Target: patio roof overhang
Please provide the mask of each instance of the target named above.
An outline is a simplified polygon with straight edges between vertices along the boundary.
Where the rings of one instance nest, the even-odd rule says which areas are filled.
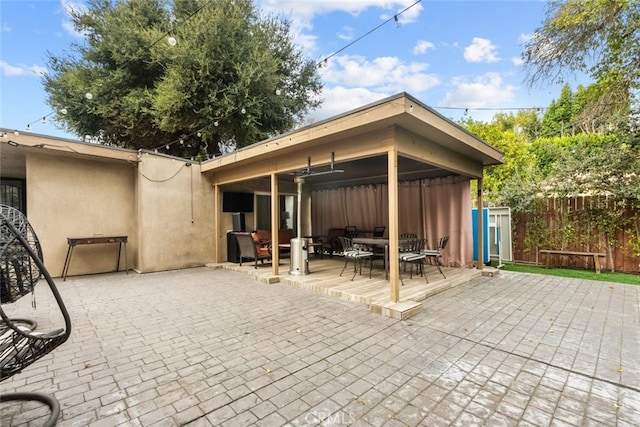
[[[482,177],[482,167],[503,163],[504,157],[502,153],[409,95],[402,93],[375,103],[238,150],[203,163],[202,171],[213,175],[214,183],[221,185],[263,177],[276,173],[281,181],[291,181],[306,169],[310,158],[312,172],[329,170],[330,153],[335,153],[335,168],[345,171],[341,173],[319,175],[307,178],[306,182],[314,189],[365,184],[383,183],[388,181],[387,153],[394,149],[398,154],[398,179],[402,181],[433,178],[454,175],[464,175],[473,178]]]
[[[136,164],[139,160],[137,151],[67,139],[26,132],[11,131],[4,129],[0,129],[0,158],[3,176],[22,179],[26,178],[26,158],[29,153],[46,152],[48,156],[58,154],[73,158],[90,158],[94,160],[111,161],[122,161]]]

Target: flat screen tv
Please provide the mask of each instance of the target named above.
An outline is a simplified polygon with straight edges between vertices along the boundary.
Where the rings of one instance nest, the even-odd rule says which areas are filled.
[[[228,212],[235,213],[233,212],[244,213],[252,213],[254,210],[254,193],[234,192],[223,192],[223,212]]]

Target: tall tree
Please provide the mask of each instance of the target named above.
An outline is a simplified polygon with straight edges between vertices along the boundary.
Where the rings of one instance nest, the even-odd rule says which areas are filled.
[[[529,72],[528,79],[529,83],[564,81],[566,74],[579,72],[588,74],[599,87],[583,110],[590,117],[606,116],[609,120],[628,120],[630,106],[633,102],[632,96],[640,85],[640,3],[636,0],[554,0],[549,3],[545,21],[536,31],[533,38],[526,44],[523,58]]]
[[[562,136],[572,134],[574,131],[573,127],[574,107],[574,95],[568,84],[564,84],[560,96],[557,100],[552,100],[543,117],[541,125],[541,136],[545,137]]]
[[[57,116],[67,129],[80,135],[91,135],[99,142],[134,149],[152,149],[160,147],[160,151],[185,157],[212,155],[227,150],[248,145],[273,135],[289,130],[320,102],[321,83],[315,62],[306,58],[293,42],[288,21],[280,17],[262,15],[249,0],[178,0],[168,3],[163,0],[90,0],[88,11],[73,13],[72,20],[75,28],[85,34],[84,41],[71,46],[72,52],[60,57],[49,56],[50,73],[44,79],[50,105],[59,110],[65,109],[68,114]]]

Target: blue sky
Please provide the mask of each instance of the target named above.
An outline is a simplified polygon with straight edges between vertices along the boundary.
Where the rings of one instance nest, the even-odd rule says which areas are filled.
[[[457,120],[466,114],[478,120],[489,120],[502,109],[544,107],[559,94],[560,88],[554,86],[529,88],[525,82],[525,75],[520,59],[523,43],[543,21],[547,2],[536,0],[439,0],[423,0],[400,15],[397,22],[392,18],[416,0],[256,0],[256,4],[266,12],[282,13],[291,18],[296,40],[307,55],[318,62],[331,56],[320,72],[325,86],[323,107],[311,114],[312,119],[323,119],[400,92],[408,92],[447,117]],[[47,70],[46,53],[61,54],[82,39],[70,27],[66,10],[73,7],[82,7],[82,0],[0,0],[0,127],[22,130],[29,124],[32,132],[63,137],[76,137],[59,129],[50,117],[44,125],[40,119],[53,111],[46,103],[41,77]],[[389,22],[342,51],[346,46],[390,18]],[[573,88],[578,84],[569,79]]]

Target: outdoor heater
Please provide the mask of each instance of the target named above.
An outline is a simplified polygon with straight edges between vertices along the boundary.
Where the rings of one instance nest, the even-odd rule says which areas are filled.
[[[294,178],[294,181],[297,185],[297,237],[290,240],[290,269],[289,274],[296,276],[309,274],[308,259],[310,242],[311,238],[302,238],[302,215],[301,211],[302,201],[302,189],[306,179],[310,177],[334,173],[339,173],[345,171],[334,168],[334,152],[331,152],[330,170],[311,172],[311,158],[308,156],[307,168],[299,175]]]

